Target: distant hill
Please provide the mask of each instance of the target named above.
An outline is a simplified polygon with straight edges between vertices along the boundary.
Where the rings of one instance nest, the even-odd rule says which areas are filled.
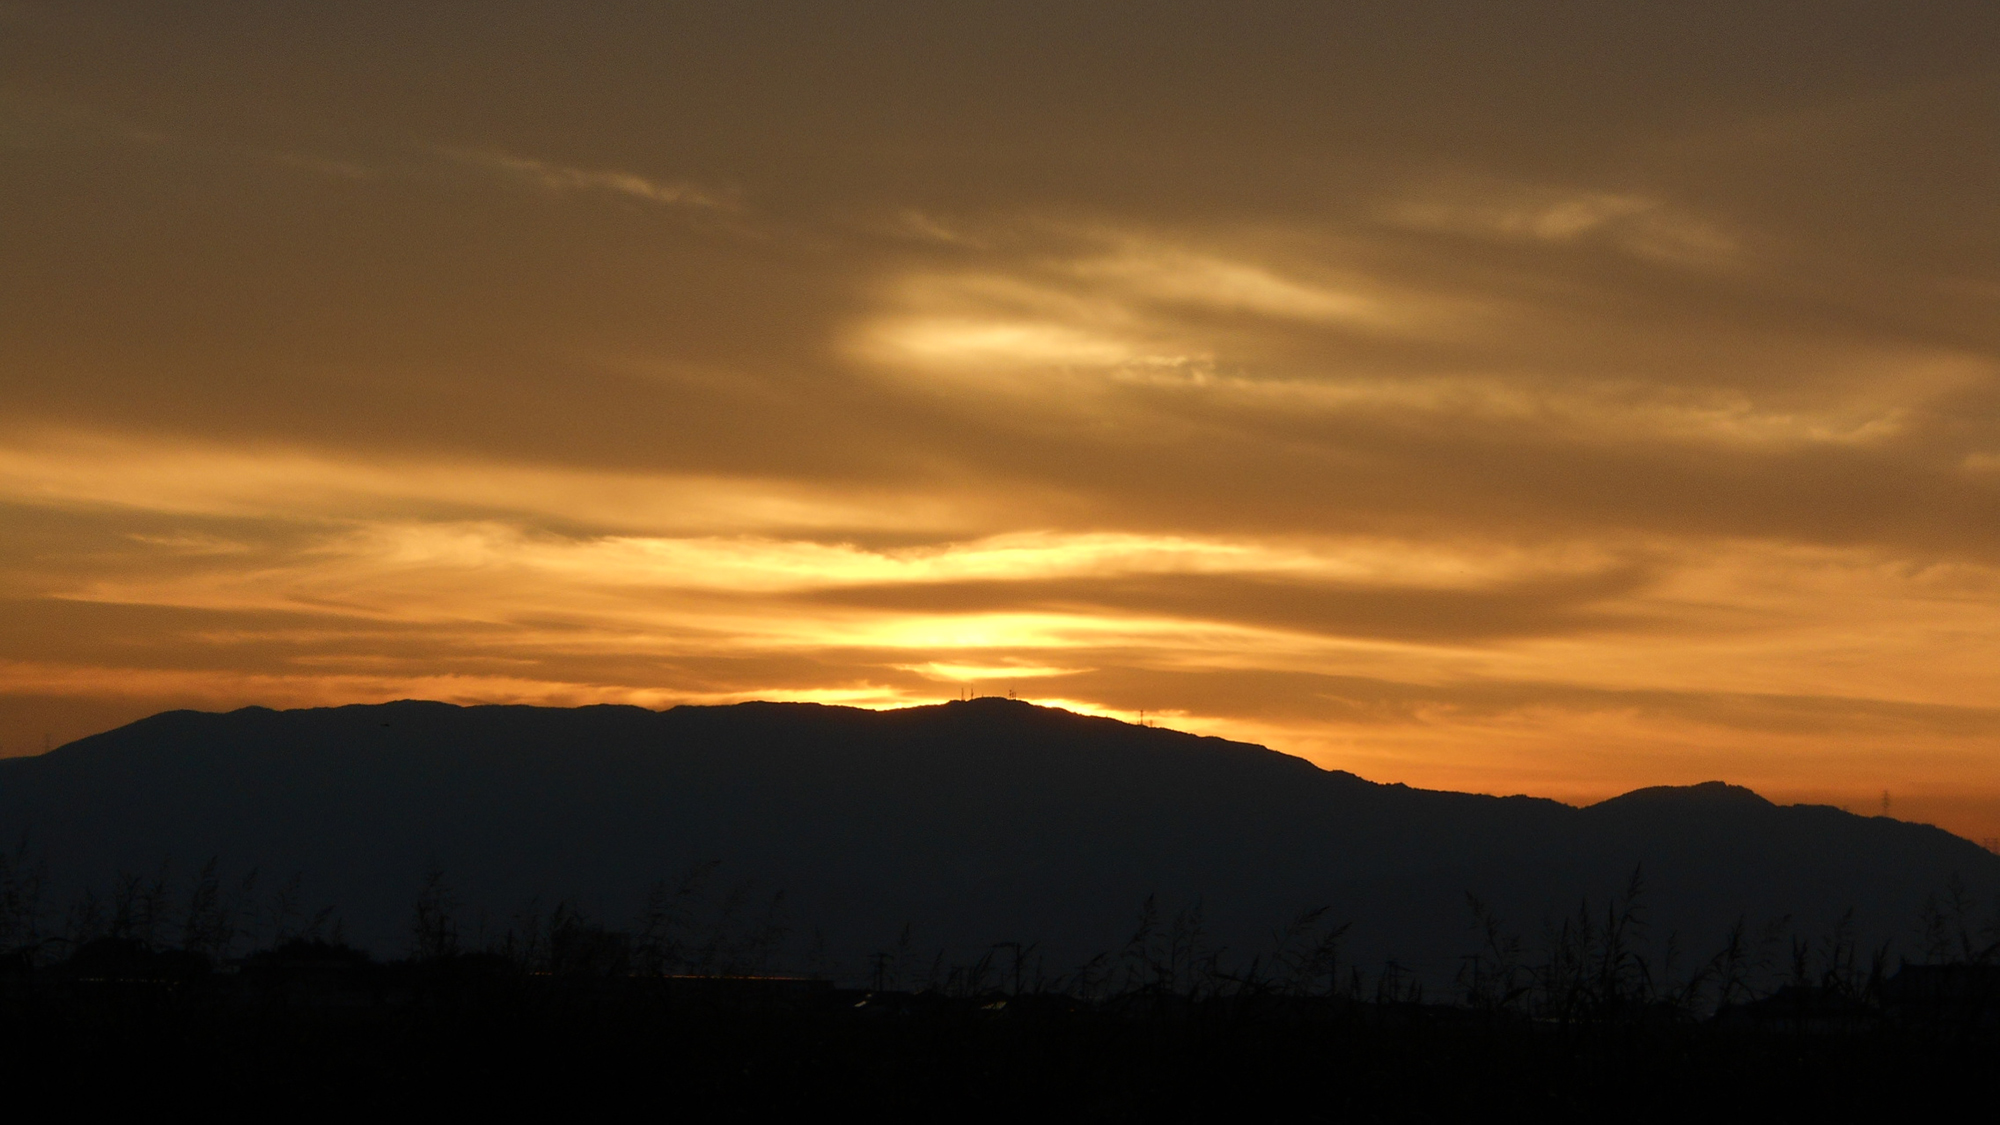
[[[1710,952],[1740,915],[1754,927],[1790,915],[1790,930],[1817,939],[1851,907],[1857,937],[1912,949],[1923,899],[1956,877],[1983,904],[2000,888],[2000,857],[1935,828],[1815,806],[1781,807],[1722,783],[1638,791],[1585,809],[1530,797],[1490,797],[1377,784],[1266,749],[992,698],[894,711],[764,703],[656,711],[610,706],[563,709],[408,702],[297,711],[169,712],[32,757],[0,761],[0,832],[47,855],[52,894],[109,893],[121,872],[151,874],[168,858],[183,879],[212,856],[231,881],[257,867],[264,889],[297,872],[307,901],[335,905],[351,938],[386,953],[400,951],[426,871],[445,872],[464,931],[496,931],[523,903],[571,897],[617,926],[638,912],[648,886],[717,860],[709,910],[737,891],[746,919],[782,889],[795,957],[815,928],[834,962],[855,976],[872,952],[892,948],[906,922],[920,954],[943,946],[961,957],[998,941],[1036,942],[1055,961],[1121,945],[1149,893],[1169,912],[1200,900],[1212,941],[1247,952],[1301,908],[1322,905],[1353,924],[1347,949],[1366,964],[1392,957],[1442,979],[1474,945],[1466,892],[1492,903],[1530,942],[1587,894],[1600,905],[1643,864],[1645,916],[1655,943],[1676,932],[1687,957]]]

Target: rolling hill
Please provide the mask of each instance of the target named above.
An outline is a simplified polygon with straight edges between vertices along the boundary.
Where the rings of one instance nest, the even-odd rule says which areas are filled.
[[[570,898],[617,927],[639,912],[649,887],[713,862],[707,910],[760,926],[778,890],[793,963],[816,932],[828,957],[850,977],[908,927],[915,947],[963,956],[1001,941],[1031,943],[1059,966],[1123,944],[1147,895],[1169,913],[1200,901],[1210,942],[1247,955],[1303,907],[1351,922],[1346,951],[1359,964],[1394,960],[1442,980],[1474,945],[1466,893],[1490,902],[1531,944],[1549,920],[1622,891],[1635,867],[1643,870],[1646,934],[1658,946],[1672,933],[1690,956],[1711,952],[1738,918],[1817,941],[1851,909],[1855,937],[1914,953],[1923,901],[1955,879],[1982,904],[2000,890],[2000,857],[1935,828],[1815,806],[1782,807],[1723,783],[1641,790],[1590,807],[1382,785],[1257,747],[992,698],[886,712],[773,702],[653,711],[616,705],[566,709],[406,702],[309,710],[164,713],[35,757],[0,760],[0,831],[47,859],[50,915],[86,887],[111,896],[121,873],[152,875],[167,861],[182,882],[211,857],[232,884],[254,867],[264,889],[295,873],[306,900],[334,906],[350,939],[387,954],[406,947],[412,908],[428,872],[443,871],[467,937],[496,934],[524,904]]]

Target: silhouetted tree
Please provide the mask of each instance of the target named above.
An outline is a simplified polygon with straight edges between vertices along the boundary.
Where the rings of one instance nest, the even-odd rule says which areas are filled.
[[[43,940],[41,915],[43,890],[46,878],[46,865],[43,858],[31,854],[29,837],[25,832],[12,853],[0,853],[0,951],[17,952],[29,957]]]
[[[235,937],[234,923],[230,906],[223,895],[217,869],[218,859],[211,857],[198,872],[191,890],[188,906],[182,922],[180,948],[187,952],[200,954],[218,962],[226,959]]]
[[[459,936],[456,918],[457,902],[446,882],[442,871],[434,869],[426,873],[414,910],[411,922],[412,956],[419,960],[435,960],[459,953]]]

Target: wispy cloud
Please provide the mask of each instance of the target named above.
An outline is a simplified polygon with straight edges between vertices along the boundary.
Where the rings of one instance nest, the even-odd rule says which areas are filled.
[[[226,518],[336,520],[414,512],[485,511],[536,521],[557,520],[626,531],[696,530],[707,533],[798,532],[807,529],[871,529],[933,534],[964,530],[981,509],[964,498],[896,488],[872,497],[802,482],[702,474],[611,472],[493,461],[439,458],[355,458],[295,447],[252,449],[207,443],[138,438],[116,434],[54,431],[0,438],[0,503],[146,511]]]
[[[989,254],[977,263],[948,270],[921,270],[895,278],[880,287],[879,310],[852,328],[845,344],[854,356],[874,366],[975,380],[994,375],[1010,381],[1084,374],[1131,382],[1208,381],[1222,352],[1301,331],[1328,330],[1371,335],[1403,335],[1442,318],[1444,301],[1322,263],[1285,262],[1246,251],[1214,248],[1166,236],[1112,228],[1054,229],[1039,230],[1040,254]]]
[[[442,147],[438,153],[468,167],[481,169],[533,188],[551,192],[599,192],[617,195],[656,205],[728,211],[740,210],[739,201],[730,193],[682,180],[658,179],[623,170],[577,168],[496,151]]]
[[[1738,260],[1742,250],[1741,240],[1719,225],[1651,195],[1635,192],[1544,188],[1491,184],[1440,188],[1414,194],[1384,207],[1383,217],[1393,225],[1493,239],[1549,245],[1600,244],[1640,258],[1686,265],[1720,265]]]
[[[915,208],[901,209],[891,220],[879,225],[878,229],[894,237],[946,246],[970,249],[988,249],[991,243],[977,235],[962,229],[947,220]]]

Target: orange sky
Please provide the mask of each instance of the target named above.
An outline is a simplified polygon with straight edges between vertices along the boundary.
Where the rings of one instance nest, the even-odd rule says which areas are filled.
[[[1720,777],[1775,796],[1931,820],[1976,838],[2000,835],[2000,10],[1989,3],[684,5],[0,5],[0,753],[24,753],[166,708],[424,699],[566,703],[816,699],[882,707],[998,692],[1261,742],[1382,781],[1576,799]]]

